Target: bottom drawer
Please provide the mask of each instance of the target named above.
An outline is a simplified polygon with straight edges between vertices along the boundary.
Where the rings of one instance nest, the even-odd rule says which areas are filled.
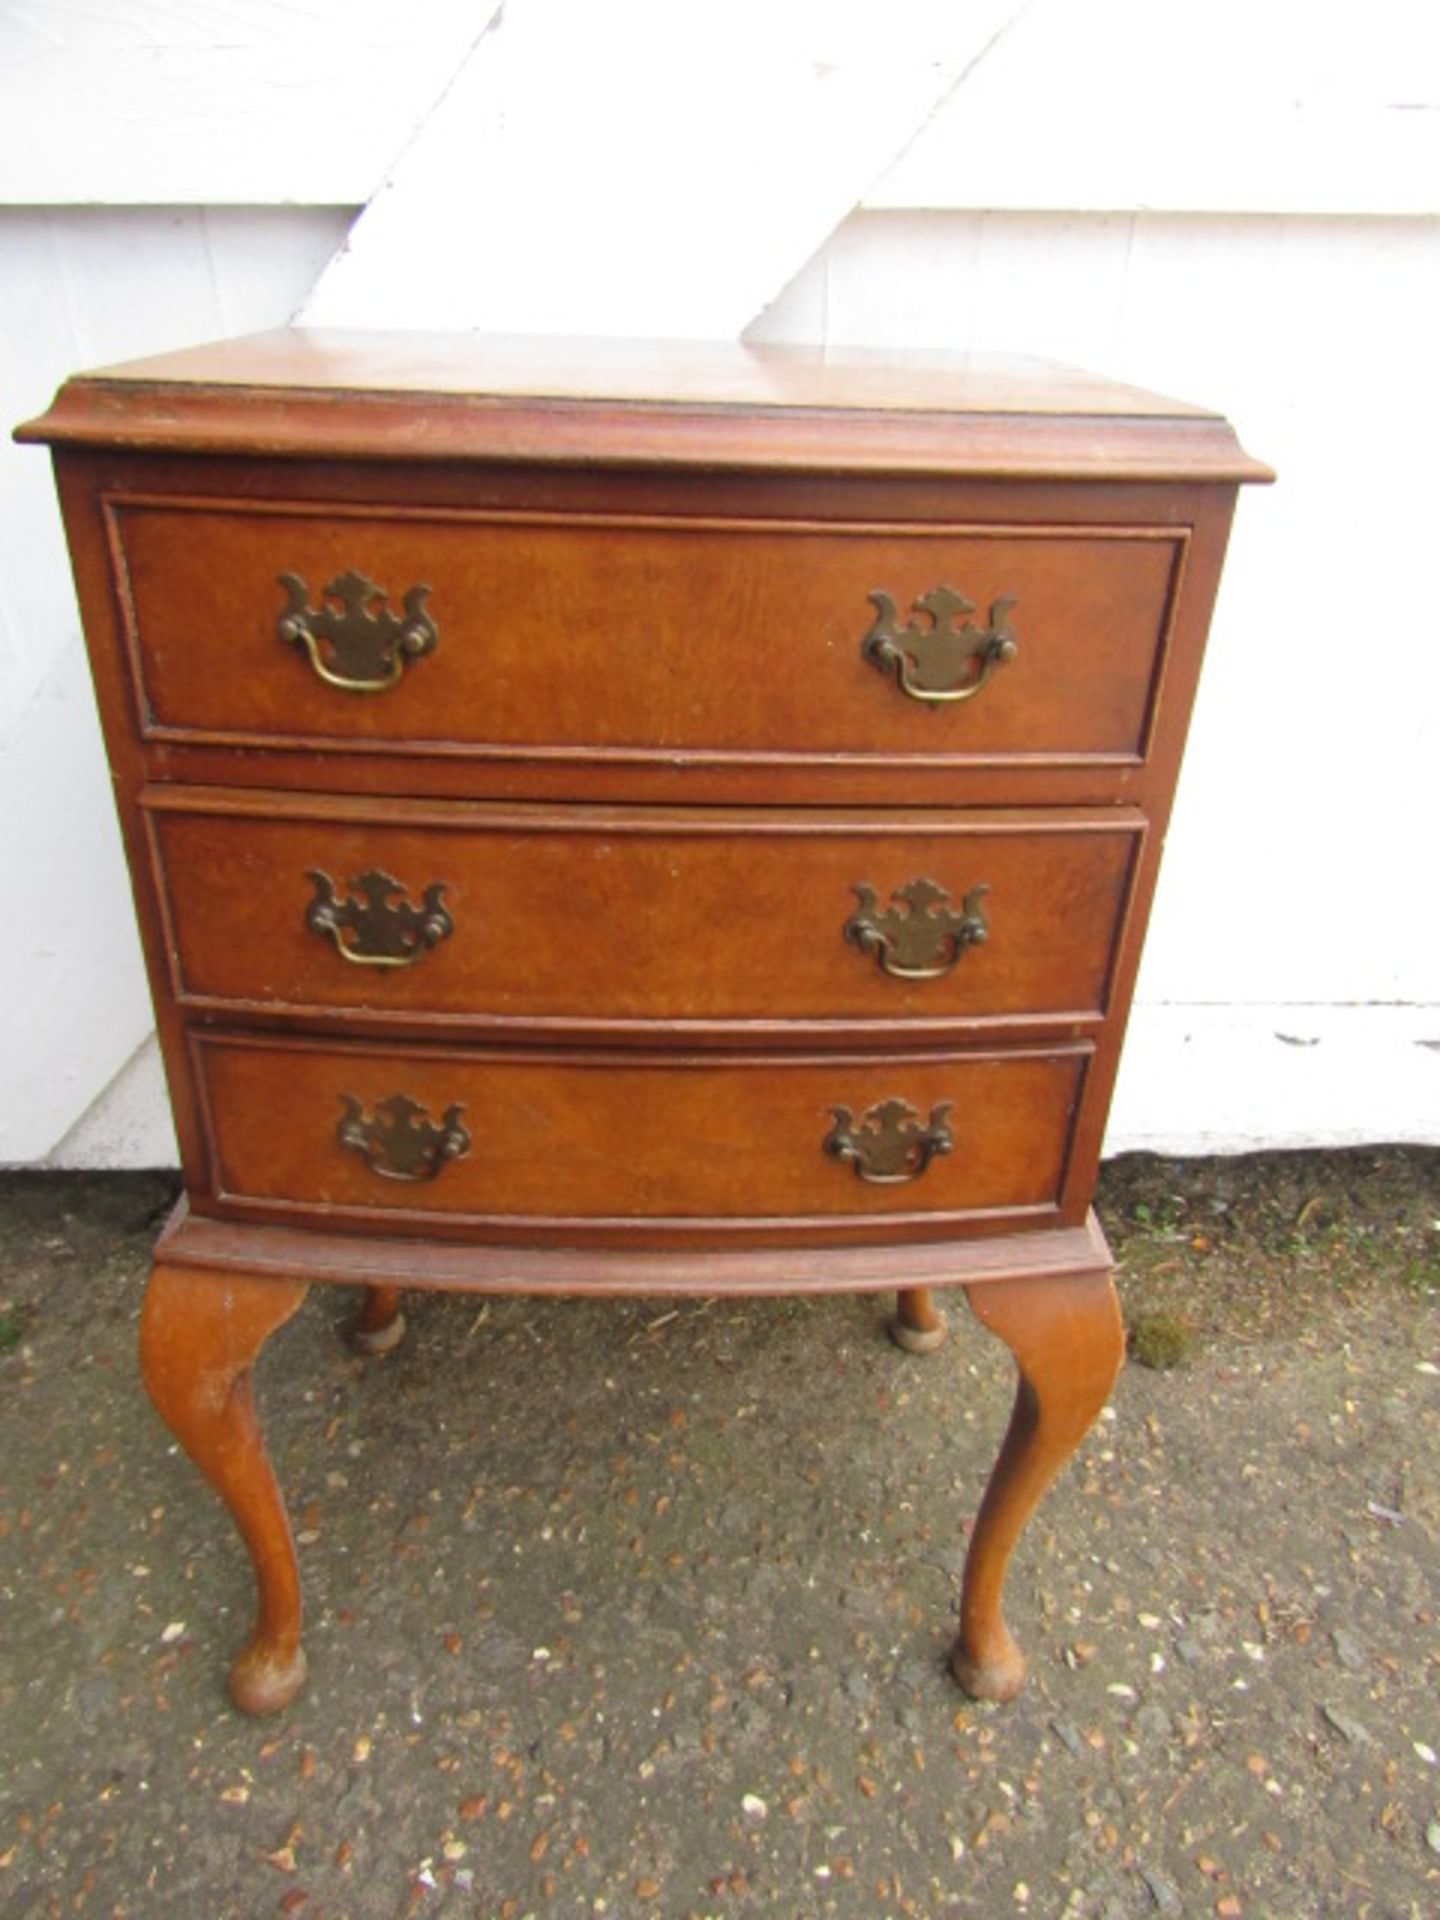
[[[481,1230],[485,1237],[577,1241],[674,1235],[678,1240],[788,1234],[862,1240],[867,1221],[889,1233],[910,1223],[915,1235],[1048,1224],[1057,1220],[1070,1138],[1090,1049],[1082,1045],[998,1051],[733,1056],[406,1047],[206,1032],[192,1035],[212,1161],[211,1207],[237,1216],[345,1222],[397,1232]]]

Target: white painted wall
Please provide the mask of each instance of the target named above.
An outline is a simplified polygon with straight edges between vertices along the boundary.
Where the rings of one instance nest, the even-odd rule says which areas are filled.
[[[1143,0],[901,0],[890,6],[646,1],[517,0],[487,34],[488,6],[342,7],[357,36],[338,54],[327,35],[342,0],[84,6],[0,14],[0,112],[30,129],[0,155],[0,201],[106,200],[106,209],[0,212],[0,395],[19,419],[72,367],[285,320],[498,325],[909,344],[984,345],[1051,355],[1225,409],[1282,483],[1243,498],[1108,1144],[1175,1150],[1440,1136],[1440,917],[1424,879],[1435,820],[1440,617],[1425,569],[1440,421],[1435,324],[1440,298],[1440,12],[1427,0],[1216,0],[1201,14]],[[0,449],[0,803],[8,823],[7,941],[0,953],[0,1161],[154,1165],[173,1153],[61,544],[41,458]],[[335,209],[120,210],[127,200],[365,198],[385,180],[357,225]],[[328,75],[339,107],[330,147],[321,132]]]
[[[883,12],[865,0],[692,0],[520,1],[475,50],[363,215],[348,246],[315,287],[303,315],[306,325],[413,325],[414,289],[406,268],[423,259],[425,316],[432,327],[650,337],[733,338],[816,249],[909,142],[915,130],[1023,9],[1023,0],[889,0]]]
[[[169,1164],[175,1151],[158,1071],[148,1057],[69,1150],[66,1137],[146,1044],[152,1021],[48,459],[8,441],[0,437],[0,818],[5,822],[4,939],[0,943],[0,1163]],[[353,216],[341,210],[0,209],[0,422],[33,417],[69,371],[152,350],[287,322]]]
[[[871,209],[1109,210],[1320,214],[1433,213],[1440,188],[1440,8],[1425,0],[1207,0],[1202,8],[1161,0],[1027,0],[1006,32],[864,198]]]
[[[498,0],[424,0],[417,7],[386,0],[75,0],[36,0],[0,8],[0,205],[361,205],[370,197],[489,24]]]

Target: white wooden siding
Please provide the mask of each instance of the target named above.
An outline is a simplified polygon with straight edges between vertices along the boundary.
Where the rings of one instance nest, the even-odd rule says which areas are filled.
[[[0,6],[0,202],[15,205],[357,205],[370,198],[495,12],[494,0],[424,0],[417,7],[388,0],[57,0]]]
[[[883,9],[853,0],[686,0],[609,0],[519,0],[474,52],[412,146],[401,156],[305,307],[306,325],[412,326],[419,283],[430,327],[651,337],[732,338],[820,245],[908,141],[915,127],[1021,9],[1024,0],[890,0]]]
[[[1173,0],[1032,0],[864,199],[875,209],[1102,210],[1348,214],[1422,213],[1440,210],[1440,7],[1423,0],[1207,0],[1204,6],[1177,6]]]
[[[642,170],[641,191],[680,191],[709,160],[734,178],[748,167],[785,194],[818,159],[803,100],[848,123],[851,164],[873,152],[877,131],[914,107],[898,165],[861,180],[869,207],[1362,212],[1433,212],[1440,189],[1440,8],[1424,0],[1212,0],[1202,9],[1156,0],[860,0],[685,0],[613,0],[509,0],[505,35],[543,48],[537,119],[513,91],[503,104],[539,182],[558,175],[579,195],[645,149],[672,161]],[[486,35],[499,8],[489,0],[174,0],[45,0],[0,9],[0,204],[361,204],[374,194]]]
[[[5,935],[0,950],[0,1164],[47,1157],[144,1044],[152,1023],[48,459],[0,438],[0,817],[6,822]],[[334,210],[76,211],[0,210],[0,417],[9,424],[42,411],[59,380],[78,367],[287,321],[351,218]],[[158,1080],[139,1104],[121,1102],[100,1126],[110,1164],[152,1164],[174,1156]]]

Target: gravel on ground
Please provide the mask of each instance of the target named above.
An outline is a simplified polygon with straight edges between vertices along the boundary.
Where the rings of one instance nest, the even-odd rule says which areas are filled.
[[[248,1566],[221,1509],[147,1407],[134,1367],[135,1326],[149,1246],[174,1193],[166,1175],[0,1176],[0,1915],[12,1920],[95,1914],[138,1920],[339,1920],[897,1916],[1232,1916],[1430,1920],[1440,1903],[1440,1153],[1382,1149],[1191,1162],[1132,1157],[1106,1167],[1101,1195],[1135,1350],[1108,1409],[1021,1541],[1007,1611],[1033,1667],[1022,1698],[1001,1709],[968,1702],[945,1673],[966,1536],[1009,1408],[1010,1359],[952,1300],[949,1344],[921,1360],[884,1338],[885,1300],[544,1302],[411,1296],[407,1340],[392,1356],[362,1362],[345,1347],[346,1294],[318,1288],[256,1369],[271,1451],[291,1506],[307,1592],[310,1682],[289,1710],[263,1723],[229,1710],[222,1679],[252,1606]]]

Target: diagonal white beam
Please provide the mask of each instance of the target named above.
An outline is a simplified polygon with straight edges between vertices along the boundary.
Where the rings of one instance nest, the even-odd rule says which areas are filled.
[[[511,0],[403,154],[302,309],[301,324],[678,337],[736,337],[810,257],[1025,4],[1019,0],[728,0],[615,0]]]

